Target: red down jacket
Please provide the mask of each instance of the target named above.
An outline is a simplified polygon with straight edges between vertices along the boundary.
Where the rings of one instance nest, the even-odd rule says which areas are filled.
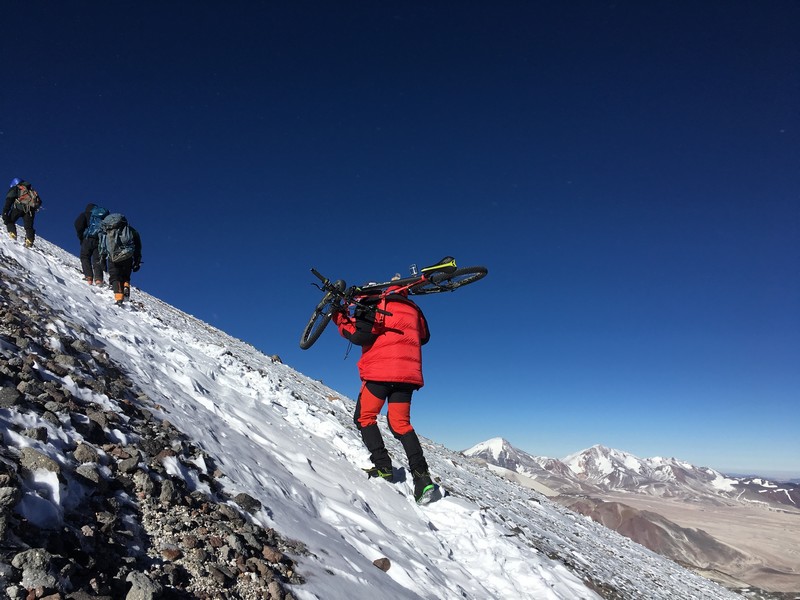
[[[423,383],[421,346],[428,342],[430,337],[427,322],[422,312],[414,302],[400,294],[390,294],[378,303],[377,308],[392,314],[384,314],[372,311],[352,317],[338,312],[334,317],[334,321],[338,327],[341,335],[353,343],[362,347],[362,355],[358,363],[360,377],[362,381],[371,381],[401,383],[408,383],[422,387]]]

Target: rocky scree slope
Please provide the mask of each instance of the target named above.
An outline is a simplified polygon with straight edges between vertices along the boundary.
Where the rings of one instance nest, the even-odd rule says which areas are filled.
[[[106,598],[250,598],[288,600],[293,597],[284,584],[302,582],[302,576],[294,570],[291,556],[304,553],[303,545],[252,524],[247,511],[260,509],[259,502],[245,494],[229,498],[218,481],[221,474],[213,469],[213,461],[166,421],[155,418],[147,397],[100,348],[89,331],[79,331],[76,337],[58,336],[46,325],[60,318],[14,274],[20,267],[13,265],[0,277],[0,430],[5,441],[0,447],[0,598]],[[184,480],[187,472],[204,486],[205,492],[188,492]],[[175,467],[184,471],[184,477],[170,476]],[[14,259],[0,254],[0,262],[7,264]]]

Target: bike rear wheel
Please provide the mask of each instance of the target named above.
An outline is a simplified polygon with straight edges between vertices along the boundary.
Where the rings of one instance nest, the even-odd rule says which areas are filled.
[[[458,268],[451,273],[434,273],[429,280],[425,281],[419,285],[411,288],[410,293],[416,295],[422,295],[452,291],[481,279],[488,274],[488,269],[480,266]]]
[[[345,282],[341,280],[337,280],[334,285],[338,291],[328,291],[313,312],[309,321],[302,333],[300,341],[300,348],[305,350],[311,347],[319,338],[332,318],[333,311],[341,298],[341,293],[345,288]]]

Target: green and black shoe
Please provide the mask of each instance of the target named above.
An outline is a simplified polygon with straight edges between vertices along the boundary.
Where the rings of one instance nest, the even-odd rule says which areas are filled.
[[[433,500],[436,489],[428,473],[418,473],[413,473],[414,483],[414,497],[417,504],[427,504]]]
[[[393,471],[392,467],[373,467],[368,469],[364,469],[367,474],[369,478],[380,478],[393,483]]]

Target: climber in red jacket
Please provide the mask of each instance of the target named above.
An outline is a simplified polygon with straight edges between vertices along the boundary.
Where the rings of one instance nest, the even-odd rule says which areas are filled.
[[[423,386],[421,347],[430,339],[427,322],[420,308],[409,298],[406,290],[390,287],[384,297],[364,300],[355,309],[355,314],[351,316],[347,307],[333,315],[333,320],[343,337],[362,348],[362,355],[358,363],[360,377],[362,384],[355,410],[354,421],[371,456],[374,467],[368,471],[368,475],[393,481],[392,463],[377,424],[377,417],[388,400],[388,421],[391,432],[401,443],[405,451],[414,483],[414,494],[416,502],[425,501],[435,490],[419,439],[410,422],[410,405],[413,392]]]

